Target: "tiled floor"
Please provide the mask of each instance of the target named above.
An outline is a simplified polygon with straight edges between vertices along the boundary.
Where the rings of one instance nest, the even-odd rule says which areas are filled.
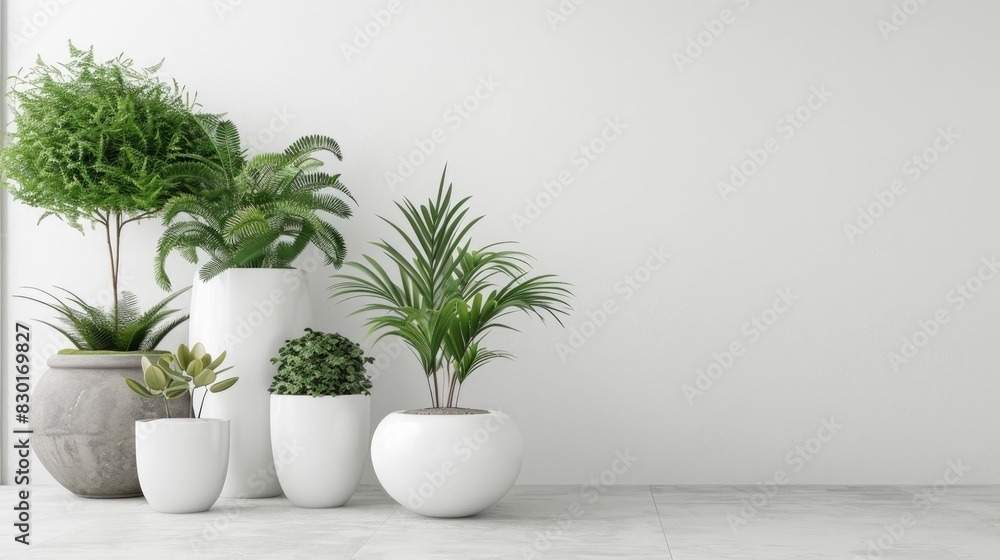
[[[82,500],[55,486],[33,488],[31,546],[12,543],[14,487],[0,487],[3,509],[10,520],[0,519],[7,535],[0,546],[0,559],[99,559],[276,558],[412,559],[533,558],[573,559],[606,558],[692,560],[745,559],[749,560],[834,559],[934,560],[953,559],[1000,560],[1000,487],[919,488],[915,487],[780,487],[770,496],[756,488],[712,486],[616,486],[602,494],[569,486],[517,486],[501,503],[478,517],[449,520],[423,518],[400,508],[377,487],[363,487],[345,508],[311,511],[293,507],[283,498],[245,501],[222,500],[207,514],[166,515],[153,512],[142,499],[114,500]]]

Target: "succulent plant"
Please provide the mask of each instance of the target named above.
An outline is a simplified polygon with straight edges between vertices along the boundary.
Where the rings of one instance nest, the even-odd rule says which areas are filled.
[[[144,356],[142,357],[143,385],[131,379],[125,380],[129,388],[143,398],[163,398],[168,418],[171,418],[168,401],[182,396],[187,393],[192,393],[189,417],[200,418],[207,393],[218,393],[232,387],[237,381],[239,377],[232,377],[219,381],[217,375],[232,368],[230,367],[219,369],[226,356],[225,350],[216,359],[207,353],[202,343],[197,343],[190,349],[182,343],[176,353],[159,355],[154,363]],[[194,408],[194,389],[206,388],[196,415]]]

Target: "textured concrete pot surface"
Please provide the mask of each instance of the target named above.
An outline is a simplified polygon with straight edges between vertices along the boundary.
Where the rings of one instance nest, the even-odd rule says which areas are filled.
[[[33,390],[31,423],[33,430],[33,447],[35,454],[51,475],[63,486],[78,496],[96,498],[134,497],[142,495],[136,468],[135,447],[135,421],[166,417],[163,400],[141,398],[129,389],[124,381],[126,376],[142,383],[141,354],[94,354],[64,355],[58,354],[48,358],[49,369],[38,381]],[[187,396],[170,401],[171,416],[187,416],[190,400]],[[153,360],[155,354],[145,354]]]

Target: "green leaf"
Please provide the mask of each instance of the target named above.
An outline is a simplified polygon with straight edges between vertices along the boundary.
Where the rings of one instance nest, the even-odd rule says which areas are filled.
[[[218,393],[223,391],[231,387],[238,381],[238,377],[232,377],[214,384],[208,389],[213,393]]]
[[[165,372],[155,365],[150,365],[144,372],[144,380],[147,387],[153,391],[161,391],[167,387],[167,378]]]
[[[213,370],[209,369],[203,369],[198,375],[194,377],[193,383],[195,388],[199,388],[214,383],[216,379],[216,374]]]
[[[139,383],[129,378],[126,378],[125,381],[128,387],[143,398],[158,398],[158,395],[155,395],[149,391],[143,386]]]

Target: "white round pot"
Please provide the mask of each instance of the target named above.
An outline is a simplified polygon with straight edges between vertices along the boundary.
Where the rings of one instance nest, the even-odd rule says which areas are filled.
[[[209,510],[219,498],[226,478],[230,441],[230,421],[217,419],[173,418],[135,421],[136,462],[139,481],[144,495],[152,508],[163,513],[195,513]]]
[[[206,283],[196,278],[192,289],[189,336],[191,343],[201,342],[213,356],[227,351],[226,365],[234,368],[225,375],[239,376],[239,381],[227,391],[208,395],[202,416],[231,420],[231,447],[229,469],[222,495],[228,498],[261,498],[277,496],[281,491],[272,457],[270,438],[269,388],[277,367],[269,362],[285,341],[300,336],[312,320],[308,283],[302,271],[293,269],[229,269]],[[204,389],[196,393],[195,406],[199,406]]]
[[[462,517],[477,514],[496,504],[512,487],[520,471],[522,459],[522,441],[520,432],[512,418],[501,412],[493,411],[483,414],[453,415],[417,415],[398,411],[389,414],[379,425],[373,436],[371,456],[375,472],[385,491],[400,504],[413,512],[432,517]]]
[[[371,398],[363,395],[327,396],[314,397],[307,396],[271,395],[271,446],[279,480],[286,497],[296,506],[308,508],[325,508],[342,506],[353,496],[359,485],[368,456],[370,430]]]

